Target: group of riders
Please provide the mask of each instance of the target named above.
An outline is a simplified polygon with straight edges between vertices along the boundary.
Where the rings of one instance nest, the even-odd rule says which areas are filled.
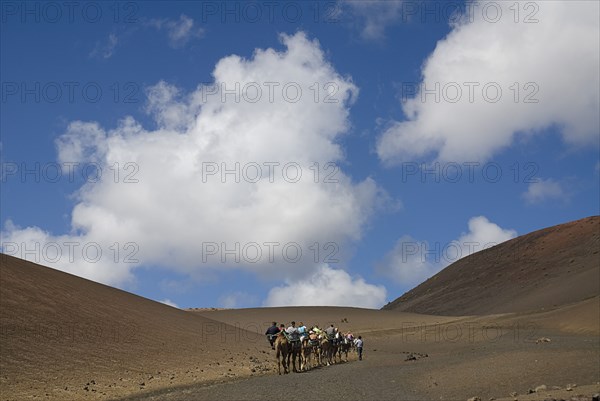
[[[355,337],[351,332],[342,333],[332,324],[324,330],[315,325],[310,329],[301,322],[296,327],[296,322],[292,321],[290,325],[286,328],[284,324],[279,325],[275,322],[264,332],[272,348],[276,351],[279,371],[281,375],[281,366],[284,366],[284,373],[288,372],[288,366],[292,357],[293,371],[297,372],[295,359],[299,358],[300,370],[307,370],[312,362],[321,365],[335,363],[342,360],[342,353],[348,361],[348,354],[352,349],[358,353],[358,360],[362,360],[363,344],[362,336]]]

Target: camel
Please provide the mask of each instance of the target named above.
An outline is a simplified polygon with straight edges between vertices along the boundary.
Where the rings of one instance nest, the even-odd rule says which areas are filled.
[[[317,340],[317,343],[312,345],[312,349],[313,359],[315,362],[315,364],[320,364],[321,350],[320,344]]]
[[[328,367],[330,364],[331,366],[332,360],[331,361],[332,354],[331,356],[332,348],[332,344],[326,335],[322,335],[321,337],[320,335],[320,364],[322,365],[326,363]]]
[[[301,344],[299,340],[296,341],[288,341],[288,358],[287,363],[289,367],[290,363],[290,356],[292,360],[292,366],[293,372],[298,373],[296,361],[298,358],[298,365],[302,366],[302,348]]]
[[[345,336],[344,335],[339,346],[339,354],[340,362],[342,359],[342,353],[345,354],[345,361],[348,362],[348,354],[351,349],[352,345],[352,342],[349,337]]]
[[[307,371],[310,369],[311,361],[312,361],[313,347],[310,343],[309,339],[307,338],[306,337],[302,343],[301,356],[300,371]]]
[[[341,343],[342,339],[340,333],[336,331],[334,338],[331,342],[331,358],[333,363],[338,363],[337,360],[338,356],[341,363],[341,353],[339,353],[340,347],[341,349]]]
[[[313,366],[320,365],[321,351],[319,336],[317,334],[313,333],[308,336],[309,337],[307,341],[308,342],[307,346],[311,348],[310,353],[312,357],[313,362],[312,364]]]
[[[284,369],[284,375],[289,373],[288,367],[289,361],[289,354],[290,344],[287,339],[287,338],[283,332],[280,332],[277,336],[275,340],[275,345],[276,355],[278,366],[278,374],[281,375],[281,370],[282,364]]]

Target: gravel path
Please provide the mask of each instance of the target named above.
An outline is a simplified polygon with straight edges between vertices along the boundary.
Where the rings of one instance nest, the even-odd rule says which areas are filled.
[[[362,361],[351,360],[350,362],[312,369],[308,372],[298,373],[291,373],[287,375],[271,375],[239,380],[226,383],[179,388],[149,395],[127,398],[126,401],[142,401],[167,400],[171,401],[196,400],[267,400],[283,397],[287,400],[293,400],[298,399],[315,401],[320,400],[412,400],[421,400],[417,397],[412,398],[408,389],[402,387],[401,370],[413,369],[410,365],[398,366],[382,366],[381,360],[376,364],[373,359],[366,358]]]
[[[594,384],[589,395],[600,390],[600,367],[597,363],[599,357],[598,338],[594,336],[562,336],[552,333],[541,333],[551,337],[553,342],[540,345],[533,342],[514,341],[512,336],[503,336],[493,342],[464,342],[451,345],[443,342],[433,343],[402,343],[397,339],[384,339],[371,341],[363,361],[357,361],[354,354],[349,362],[313,369],[308,372],[278,376],[273,374],[212,384],[206,383],[183,387],[173,387],[152,393],[140,394],[119,401],[269,400],[283,398],[287,400],[331,401],[342,400],[404,400],[408,401],[439,400],[464,400],[477,395],[483,400],[506,397],[515,391],[521,396],[527,394],[528,390],[543,384],[551,388],[558,385],[564,388],[567,383]],[[406,360],[412,354],[416,360]]]

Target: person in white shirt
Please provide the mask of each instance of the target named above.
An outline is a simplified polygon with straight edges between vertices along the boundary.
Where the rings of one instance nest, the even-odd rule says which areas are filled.
[[[298,329],[295,325],[295,321],[291,321],[291,326],[286,329],[286,331],[289,335],[291,337],[292,341],[296,341],[299,340],[299,336]]]
[[[356,346],[359,358],[359,360],[362,360],[363,345],[364,345],[363,341],[361,336],[357,336],[359,337],[355,340],[355,346]]]

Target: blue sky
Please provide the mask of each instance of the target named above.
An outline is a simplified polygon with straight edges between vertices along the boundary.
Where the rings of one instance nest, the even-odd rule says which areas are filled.
[[[1,219],[3,252],[183,307],[240,307],[319,304],[381,307],[460,257],[534,230],[599,213],[599,27],[597,2],[429,2],[425,1],[237,2],[1,2]]]

